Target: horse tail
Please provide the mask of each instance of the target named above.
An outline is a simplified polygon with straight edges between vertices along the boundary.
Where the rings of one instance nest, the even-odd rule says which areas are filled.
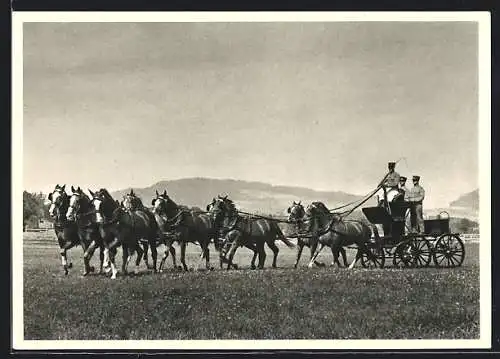
[[[275,229],[276,234],[282,242],[284,242],[287,247],[291,248],[295,248],[295,244],[293,243],[285,237],[281,229],[277,224],[276,222],[273,222],[273,226]]]

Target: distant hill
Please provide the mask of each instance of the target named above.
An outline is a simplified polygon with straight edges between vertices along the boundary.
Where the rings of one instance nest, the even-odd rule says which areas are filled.
[[[462,195],[460,197],[454,201],[450,203],[450,207],[466,208],[471,209],[478,211],[479,209],[479,190],[477,189],[473,191]]]
[[[284,186],[277,186],[260,182],[252,182],[239,180],[198,178],[185,178],[187,179],[171,180],[158,182],[147,188],[133,188],[134,192],[141,197],[146,205],[150,205],[150,201],[155,195],[155,191],[162,192],[166,190],[170,197],[177,203],[192,207],[196,206],[202,209],[218,195],[228,195],[235,203],[240,210],[256,213],[279,215],[283,215],[292,202],[301,200],[305,204],[315,201],[322,201],[330,208],[336,207],[362,198],[363,197],[339,191],[315,191],[307,188]],[[110,194],[116,199],[122,198],[132,188],[128,188],[113,192]]]

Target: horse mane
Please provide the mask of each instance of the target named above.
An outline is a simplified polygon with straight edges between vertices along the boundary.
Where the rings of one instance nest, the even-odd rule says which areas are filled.
[[[112,197],[109,192],[106,188],[102,188],[100,189],[99,190],[99,191],[103,196],[109,200],[110,200],[114,201],[113,197]]]
[[[231,212],[233,213],[237,211],[236,207],[234,203],[231,199],[227,199],[227,198],[224,200],[227,206],[227,209]]]
[[[329,209],[326,207],[324,203],[319,201],[316,201],[311,203],[321,211],[325,213],[330,213]]]

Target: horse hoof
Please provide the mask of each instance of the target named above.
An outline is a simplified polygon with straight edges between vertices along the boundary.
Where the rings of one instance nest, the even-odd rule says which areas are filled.
[[[65,273],[63,273],[67,276],[69,272],[68,270],[65,270]]]
[[[90,272],[93,272],[91,273],[95,272],[95,267],[93,266],[90,267]]]
[[[109,278],[115,280],[116,279],[116,275],[113,275]]]
[[[68,266],[69,269],[73,268],[73,264],[71,263],[69,263]]]
[[[84,277],[88,275],[90,273],[86,271],[84,273],[83,271],[82,277]]]

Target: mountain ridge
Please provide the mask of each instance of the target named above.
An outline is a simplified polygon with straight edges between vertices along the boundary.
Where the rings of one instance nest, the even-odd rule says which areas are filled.
[[[314,201],[323,201],[328,207],[333,207],[359,200],[362,196],[351,194],[341,191],[318,191],[304,187],[280,185],[274,185],[262,182],[230,179],[221,179],[197,177],[159,181],[146,188],[135,188],[130,187],[112,192],[111,195],[115,198],[121,198],[132,189],[147,204],[155,195],[155,191],[162,192],[166,190],[170,197],[178,204],[203,208],[218,195],[228,195],[241,210],[274,214],[282,214],[292,202],[301,200],[305,204]]]

